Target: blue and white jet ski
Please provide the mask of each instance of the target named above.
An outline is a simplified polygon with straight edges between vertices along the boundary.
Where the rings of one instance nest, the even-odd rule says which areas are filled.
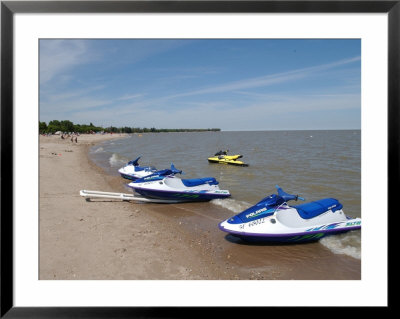
[[[361,229],[361,219],[347,217],[342,210],[343,205],[336,199],[332,198],[327,198],[316,201],[295,206],[290,206],[286,203],[291,200],[306,200],[298,195],[287,194],[277,184],[276,187],[279,195],[273,194],[263,199],[253,206],[219,224],[220,229],[246,241],[299,242],[316,241],[326,236],[346,232],[353,230]]]
[[[182,170],[177,170],[173,164],[171,164],[171,168],[158,171],[148,176],[136,180],[127,185],[135,190],[134,191],[143,196],[148,198],[177,200],[182,201],[209,201],[213,199],[230,197],[230,192],[227,190],[220,190],[218,184],[220,183],[213,177],[208,177],[193,179],[182,179],[175,176],[177,174],[183,174]]]
[[[150,175],[157,171],[155,167],[149,166],[140,167],[138,162],[141,157],[140,155],[139,157],[134,160],[130,161],[123,167],[118,170],[118,171],[123,178],[130,180],[136,180],[143,177]]]

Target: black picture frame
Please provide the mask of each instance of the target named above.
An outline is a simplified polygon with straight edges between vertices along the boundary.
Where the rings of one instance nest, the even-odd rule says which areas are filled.
[[[195,310],[189,307],[158,307],[154,308],[132,307],[14,307],[13,299],[13,159],[13,18],[15,13],[114,13],[125,12],[148,13],[210,13],[237,12],[254,13],[258,12],[277,13],[388,13],[388,160],[388,172],[381,172],[388,174],[388,212],[393,210],[396,186],[399,179],[399,140],[400,73],[400,1],[373,1],[369,0],[349,1],[291,1],[271,0],[269,1],[1,1],[1,282],[1,301],[0,316],[7,318],[128,318],[140,317],[169,318],[200,316],[205,312],[211,312],[209,307]],[[215,316],[226,315],[226,309],[219,307],[211,310]],[[234,317],[246,312],[246,308],[235,309]],[[298,315],[305,309],[296,309]],[[388,248],[391,242],[388,237]],[[390,297],[387,303],[390,307]]]

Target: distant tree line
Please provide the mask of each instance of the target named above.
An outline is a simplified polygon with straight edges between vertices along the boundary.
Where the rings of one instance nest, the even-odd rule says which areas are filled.
[[[100,126],[96,126],[91,123],[89,125],[85,124],[75,124],[68,120],[59,121],[57,120],[52,120],[47,126],[46,122],[39,122],[39,134],[46,134],[48,133],[53,134],[59,131],[64,132],[87,133],[95,133],[99,132],[112,133],[142,133],[177,132],[193,132],[216,131],[220,131],[220,128],[196,129],[157,129],[153,127],[152,128],[126,127],[114,127],[112,126],[104,128]]]
[[[163,129],[149,128],[143,127],[145,128],[133,127],[125,127],[117,128],[112,127],[106,129],[111,129],[112,131],[116,130],[117,132],[126,133],[146,133],[150,132],[150,133],[171,132],[196,132],[215,131],[220,131],[220,129],[218,128],[198,129],[190,129],[186,128],[180,129]]]
[[[57,120],[52,120],[54,121],[50,121],[48,125],[44,122],[39,122],[39,133],[42,134],[49,133],[53,134],[59,131],[64,132],[87,133],[99,132],[105,130],[101,127],[95,126],[91,123],[88,125],[84,124],[82,125],[78,124],[74,124],[74,123],[68,120],[59,121]]]

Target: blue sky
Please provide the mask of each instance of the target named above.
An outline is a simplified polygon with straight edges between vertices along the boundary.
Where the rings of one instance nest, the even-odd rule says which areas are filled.
[[[69,120],[77,124],[93,124],[105,127],[114,126],[169,128],[220,128],[224,130],[279,130],[302,129],[361,129],[361,41],[356,39],[333,40],[303,39],[296,40],[278,39],[214,39],[191,39],[103,40],[41,39],[40,44],[40,121]]]

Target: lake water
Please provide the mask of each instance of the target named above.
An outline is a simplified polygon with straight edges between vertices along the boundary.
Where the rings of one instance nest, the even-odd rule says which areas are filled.
[[[345,215],[353,217],[361,217],[361,130],[338,130],[314,131],[238,131],[175,133],[153,133],[133,134],[119,140],[111,140],[95,146],[90,150],[90,155],[94,162],[105,169],[109,174],[118,175],[117,170],[135,157],[142,156],[138,163],[142,166],[152,165],[159,169],[169,168],[172,163],[184,172],[183,178],[215,177],[219,182],[220,189],[228,189],[233,197],[223,200],[215,200],[211,203],[231,210],[233,215],[240,212],[267,196],[276,192],[275,184],[281,186],[286,192],[304,197],[307,202],[329,197],[337,198],[342,204]],[[361,231],[354,231],[345,234],[323,238],[320,242],[334,252],[348,255],[358,259],[361,259]],[[218,151],[228,149],[230,155],[237,154],[243,155],[242,161],[250,165],[246,167],[209,163],[207,159]]]

